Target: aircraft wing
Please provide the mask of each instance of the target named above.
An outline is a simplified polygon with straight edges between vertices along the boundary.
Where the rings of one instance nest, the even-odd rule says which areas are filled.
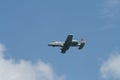
[[[62,48],[61,49],[61,53],[64,53],[69,49],[72,42],[73,36],[71,33],[70,35],[68,35]]]

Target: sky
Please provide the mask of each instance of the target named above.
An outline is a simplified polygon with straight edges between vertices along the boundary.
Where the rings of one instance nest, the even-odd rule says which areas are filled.
[[[120,0],[0,0],[0,80],[120,80],[120,40],[119,36],[120,32]],[[79,50],[75,47],[70,48],[65,54],[61,54],[60,48],[48,47],[48,43],[52,41],[65,41],[67,35],[72,33],[74,35],[74,39],[80,40],[82,37],[86,39],[86,43],[85,47],[81,50]]]

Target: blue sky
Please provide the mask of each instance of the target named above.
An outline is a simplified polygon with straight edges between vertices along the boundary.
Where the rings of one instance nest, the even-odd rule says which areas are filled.
[[[120,14],[120,0],[98,0],[100,1],[92,0],[59,0],[61,1],[53,0],[19,0],[21,1],[15,0],[1,0],[0,3],[0,44],[1,42],[0,48],[0,52],[1,56],[0,58],[1,64],[0,71],[3,70],[3,72],[0,72],[1,80],[9,80],[7,79],[14,80],[54,80],[89,80],[87,79],[94,80],[115,80],[120,79],[120,68],[119,70],[120,65],[119,60],[120,62],[120,40],[119,36],[120,32]],[[83,36],[86,40],[86,44],[82,51],[75,48],[70,48],[65,55],[60,53],[60,48],[53,48],[48,46],[48,43],[55,40],[60,41],[65,41],[66,37],[70,33],[74,34],[74,39],[80,40]],[[9,73],[13,73],[13,75],[8,75]],[[8,79],[5,77],[4,76],[8,76]]]

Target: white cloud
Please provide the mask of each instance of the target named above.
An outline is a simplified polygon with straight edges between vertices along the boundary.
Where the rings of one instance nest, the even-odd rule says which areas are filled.
[[[34,64],[33,64],[29,61],[21,60],[18,62],[17,62],[13,59],[11,59],[7,60],[3,57],[5,48],[4,46],[0,44],[0,80],[64,80],[64,77],[62,76],[57,76],[54,72],[50,64],[46,63],[45,63],[42,61],[38,61],[38,63]]]
[[[102,64],[100,69],[102,77],[105,78],[111,78],[116,79],[120,79],[120,52],[116,51],[112,53],[112,56],[111,54],[107,60],[102,63],[104,64]]]
[[[120,6],[120,0],[104,0],[103,3],[104,3],[103,6],[102,11],[102,15],[109,17],[111,17],[119,14],[120,12],[119,10]]]

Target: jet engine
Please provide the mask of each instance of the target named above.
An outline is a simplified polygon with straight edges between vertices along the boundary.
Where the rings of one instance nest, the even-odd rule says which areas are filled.
[[[78,41],[76,40],[72,40],[71,46],[73,46],[78,45]]]

